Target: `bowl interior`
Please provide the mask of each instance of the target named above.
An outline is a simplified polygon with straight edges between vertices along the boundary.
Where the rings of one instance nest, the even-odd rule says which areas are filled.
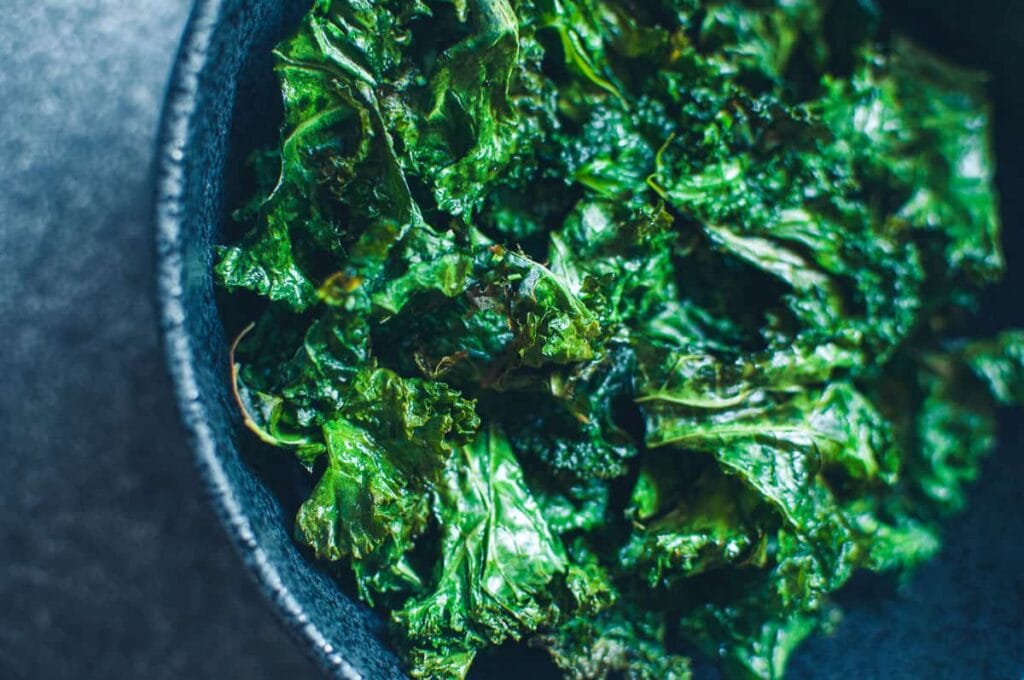
[[[168,352],[183,411],[204,474],[218,510],[242,556],[291,629],[300,637],[333,677],[401,678],[402,674],[378,616],[346,594],[342,579],[300,552],[291,536],[294,514],[311,483],[287,455],[255,444],[242,426],[227,383],[229,336],[250,321],[259,301],[220,305],[211,278],[212,246],[237,235],[230,213],[251,193],[252,183],[244,162],[250,153],[274,140],[281,108],[269,50],[307,10],[311,0],[199,0],[186,36],[166,110],[158,170],[157,225],[161,301]],[[981,324],[985,331],[1023,323],[1024,313],[1016,298],[1024,287],[1024,234],[1019,227],[1023,184],[1020,157],[1023,135],[1013,117],[1023,98],[1012,70],[1024,25],[1024,9],[973,8],[964,0],[931,2],[886,2],[896,23],[925,43],[956,60],[989,69],[994,73],[993,94],[997,107],[996,138],[1010,277],[986,299]],[[922,640],[930,616],[961,616],[925,603],[899,604],[896,584],[889,579],[858,579],[840,598],[852,615],[833,640],[816,640],[795,655],[791,675],[810,678],[823,664],[863,675],[892,675],[899,667],[879,660],[886,643],[893,652],[955,658],[941,640]],[[984,541],[999,540],[995,529],[987,533],[953,527],[944,561],[957,563],[988,550]],[[530,668],[535,677],[551,674],[535,656],[521,654],[498,663],[485,661],[474,672],[479,677],[517,677]],[[997,589],[1014,578],[1005,559],[991,567],[1007,576],[988,585],[975,583],[973,598],[1000,598]],[[978,634],[978,659],[987,658],[1013,638]],[[1008,463],[1011,446],[1004,446],[994,465],[1019,479],[1020,463]],[[1000,510],[984,500],[990,491],[975,490],[971,516]],[[944,578],[942,570],[922,573],[925,597],[942,597],[927,581]],[[1020,441],[1020,423],[1007,423],[1003,435],[1006,442]],[[1019,510],[999,531],[1021,531],[1024,527]],[[1019,675],[1024,659],[1020,653],[1004,662]],[[985,633],[987,622],[963,622],[964,626]],[[1024,553],[1018,548],[1004,555],[1024,564]],[[984,482],[997,496],[1007,482]],[[889,601],[901,607],[899,616],[890,616]],[[970,518],[956,526],[972,527]]]
[[[227,329],[247,312],[243,306],[220,318],[211,273],[214,244],[223,242],[234,199],[245,186],[240,162],[251,149],[273,138],[279,95],[274,94],[269,50],[311,3],[280,0],[201,0],[196,6],[185,37],[166,106],[157,171],[157,235],[160,302],[170,367],[201,469],[219,513],[242,556],[291,629],[303,639],[321,665],[334,677],[403,678],[396,658],[384,642],[383,622],[363,605],[343,594],[334,578],[300,554],[292,538],[295,490],[288,485],[295,478],[287,459],[249,446],[228,386]]]

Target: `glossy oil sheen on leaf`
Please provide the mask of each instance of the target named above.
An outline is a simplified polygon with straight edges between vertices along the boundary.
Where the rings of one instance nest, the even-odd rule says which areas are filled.
[[[1024,402],[1024,333],[1010,329],[991,339],[973,337],[972,319],[985,288],[1003,274],[984,77],[929,54],[893,32],[870,2],[649,0],[319,0],[274,54],[284,111],[278,143],[252,157],[253,196],[234,216],[244,233],[218,249],[214,276],[233,300],[262,303],[232,348],[232,386],[255,444],[289,450],[310,479],[294,528],[310,558],[335,563],[362,599],[380,611],[412,677],[464,678],[478,657],[539,648],[567,678],[688,679],[691,664],[679,649],[698,649],[732,678],[780,678],[795,647],[836,620],[831,595],[859,570],[906,572],[938,552],[940,520],[962,507],[996,438],[996,410]]]

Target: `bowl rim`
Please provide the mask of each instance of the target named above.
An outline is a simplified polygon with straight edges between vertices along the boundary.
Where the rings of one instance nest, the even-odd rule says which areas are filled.
[[[200,113],[198,103],[203,73],[211,66],[216,34],[232,5],[232,0],[194,0],[175,58],[159,122],[156,152],[151,170],[153,182],[153,216],[155,248],[156,303],[166,365],[173,385],[178,411],[208,497],[234,548],[279,620],[326,675],[351,680],[364,677],[335,647],[318,624],[308,616],[303,605],[286,584],[272,558],[259,542],[250,517],[243,507],[221,461],[203,395],[196,378],[198,349],[186,327],[183,243],[186,187],[185,164]]]

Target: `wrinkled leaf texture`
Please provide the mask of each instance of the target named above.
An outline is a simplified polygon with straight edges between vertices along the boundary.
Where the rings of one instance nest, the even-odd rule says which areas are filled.
[[[267,444],[292,451],[311,477],[311,492],[297,513],[296,536],[314,558],[347,566],[361,598],[389,614],[395,642],[415,678],[463,678],[479,654],[514,641],[539,648],[570,678],[687,678],[686,645],[717,659],[730,677],[779,678],[799,641],[836,620],[830,597],[857,569],[903,572],[938,551],[940,519],[961,507],[996,436],[995,409],[1024,402],[1024,332],[975,339],[970,321],[983,290],[1003,273],[984,76],[946,63],[888,30],[872,4],[853,0],[740,2],[685,0],[317,0],[295,33],[274,50],[284,109],[279,144],[253,157],[256,196],[235,215],[246,233],[218,249],[215,275],[223,288],[261,297],[266,305],[232,351],[234,388],[247,425]]]

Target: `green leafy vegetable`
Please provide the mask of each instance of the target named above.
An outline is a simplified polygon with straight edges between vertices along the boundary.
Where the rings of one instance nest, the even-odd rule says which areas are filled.
[[[236,214],[246,233],[218,250],[214,275],[227,292],[248,291],[265,304],[232,349],[232,378],[245,423],[265,444],[291,450],[311,476],[311,492],[297,513],[296,536],[314,558],[349,565],[359,596],[389,617],[395,643],[414,678],[464,678],[476,657],[516,642],[544,650],[568,678],[688,678],[691,652],[712,657],[731,678],[778,678],[803,638],[830,627],[838,614],[829,597],[858,570],[906,571],[939,550],[939,521],[962,506],[996,435],[996,409],[1024,403],[1024,331],[1007,331],[992,340],[970,336],[980,295],[1003,274],[984,77],[948,64],[893,33],[867,2],[650,0],[317,0],[297,30],[274,51],[284,112],[279,144],[253,157],[254,197]]]
[[[440,560],[431,590],[409,601],[394,617],[416,666],[429,676],[462,677],[476,650],[488,644],[496,644],[558,621],[559,610],[551,599],[558,591],[549,587],[553,579],[565,573],[567,566],[566,552],[545,521],[524,482],[523,475],[509,445],[496,430],[484,431],[450,463],[445,482],[438,491],[438,512],[444,524]]]

